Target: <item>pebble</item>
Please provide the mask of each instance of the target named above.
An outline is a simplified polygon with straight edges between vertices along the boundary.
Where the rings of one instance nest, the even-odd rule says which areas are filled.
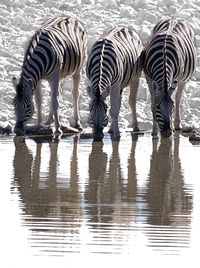
[[[192,134],[189,138],[190,141],[196,141],[200,142],[200,136],[196,134]]]
[[[192,97],[192,98],[188,100],[188,101],[190,108],[195,109],[200,107],[200,98],[195,97],[197,98]]]
[[[14,16],[13,21],[13,23],[17,26],[18,26],[22,25],[26,23],[26,21],[22,16],[18,15],[16,16]]]
[[[34,125],[32,126],[28,126],[25,131],[25,134],[28,135],[52,135],[53,133],[52,128],[48,126],[38,125]]]
[[[9,125],[5,126],[7,127],[0,125],[0,134],[2,135],[7,134],[5,135],[10,135],[12,132],[12,127]]]

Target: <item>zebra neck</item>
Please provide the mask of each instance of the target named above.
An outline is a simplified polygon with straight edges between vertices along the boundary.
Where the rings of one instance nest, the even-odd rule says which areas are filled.
[[[23,84],[23,82],[27,83],[30,79],[32,83],[33,84],[33,88],[35,89],[38,83],[39,79],[37,77],[30,73],[24,72],[24,69],[21,74],[20,80],[19,83]]]
[[[103,96],[108,94],[107,93],[108,90],[107,90],[110,86],[110,84],[105,84],[102,86],[101,87],[98,83],[94,83],[94,85],[92,82],[91,89],[92,87],[92,92],[93,94],[97,99],[104,98]]]

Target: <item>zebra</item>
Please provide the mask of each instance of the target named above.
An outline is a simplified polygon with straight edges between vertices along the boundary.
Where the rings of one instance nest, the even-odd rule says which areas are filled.
[[[18,135],[23,135],[24,133],[26,122],[32,117],[34,112],[33,96],[35,92],[35,100],[37,108],[37,122],[39,125],[42,121],[41,108],[42,97],[41,96],[41,80],[43,79],[47,80],[51,89],[51,102],[49,114],[45,124],[48,125],[55,121],[55,133],[61,133],[58,114],[60,87],[59,84],[60,80],[70,75],[72,76],[72,96],[73,102],[75,127],[81,130],[80,118],[78,110],[79,87],[81,72],[87,53],[87,37],[84,28],[78,20],[70,17],[57,17],[59,18],[50,19],[36,31],[30,40],[26,50],[20,78],[18,83],[15,77],[11,80],[16,91],[16,95],[14,99],[14,105],[16,117],[16,122],[14,132]]]
[[[191,27],[187,26],[183,21],[170,19],[159,22],[153,29],[150,38],[145,47],[144,52],[144,71],[150,91],[153,117],[153,128],[152,135],[157,135],[159,129],[162,137],[169,137],[172,133],[172,115],[175,106],[174,121],[174,126],[175,130],[180,130],[180,114],[179,109],[182,93],[187,80],[190,79],[194,72],[197,61],[197,56],[194,41],[194,33]],[[172,99],[174,90],[176,89],[175,100]]]
[[[122,92],[125,87],[130,86],[129,103],[132,110],[132,126],[135,131],[139,130],[136,115],[136,99],[142,67],[142,56],[143,46],[138,34],[129,28],[123,27],[114,27],[103,33],[97,41],[93,45],[89,54],[86,66],[86,73],[91,84],[88,88],[88,93],[90,97],[90,102],[89,106],[90,114],[90,121],[93,131],[93,140],[102,140],[104,136],[103,131],[104,127],[108,124],[108,120],[107,111],[108,107],[105,99],[110,95],[110,114],[112,121],[109,131],[115,139],[120,139],[120,134],[118,124],[118,118],[121,102]]]

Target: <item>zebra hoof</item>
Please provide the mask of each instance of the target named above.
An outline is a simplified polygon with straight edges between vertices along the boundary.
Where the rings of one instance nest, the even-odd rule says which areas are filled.
[[[122,137],[120,135],[116,135],[112,134],[111,136],[111,140],[114,141],[120,141],[120,137]]]
[[[24,136],[24,129],[22,129],[15,127],[14,130],[14,134],[15,132],[16,136]]]
[[[61,126],[61,128],[60,128],[63,134],[78,134],[79,132],[79,130],[75,128],[73,128],[69,126]]]
[[[54,132],[54,136],[55,135],[59,136],[63,134],[62,130],[60,128],[56,128]]]
[[[93,132],[93,140],[96,141],[102,141],[104,136],[103,132]]]
[[[158,136],[158,133],[156,132],[152,132],[151,135],[154,139],[155,138]]]
[[[137,127],[135,127],[134,129],[133,127],[133,132],[139,132],[141,130]]]
[[[83,127],[80,125],[76,125],[75,128],[76,129],[80,132],[82,132],[83,131]]]

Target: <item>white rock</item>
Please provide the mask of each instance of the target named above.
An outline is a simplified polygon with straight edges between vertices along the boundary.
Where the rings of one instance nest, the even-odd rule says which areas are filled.
[[[196,35],[195,38],[195,45],[198,47],[200,47],[200,36],[198,35]]]
[[[200,108],[200,98],[193,98],[189,100],[188,101],[190,108],[195,109]]]
[[[116,1],[114,0],[108,0],[110,1],[106,0],[96,0],[96,2],[107,8],[113,8],[117,7]]]
[[[5,50],[4,49],[0,49],[0,57],[9,57],[7,58],[11,57],[11,54]]]
[[[134,11],[132,7],[128,6],[122,5],[120,9],[120,16],[123,17],[130,18],[134,16]]]
[[[22,25],[26,23],[26,21],[22,16],[18,15],[13,18],[13,23],[17,26],[18,26]]]
[[[36,13],[36,12],[35,8],[30,6],[26,6],[23,11],[25,12],[23,13],[30,14],[31,15]]]
[[[198,66],[195,71],[194,76],[197,81],[200,81],[200,69]]]

